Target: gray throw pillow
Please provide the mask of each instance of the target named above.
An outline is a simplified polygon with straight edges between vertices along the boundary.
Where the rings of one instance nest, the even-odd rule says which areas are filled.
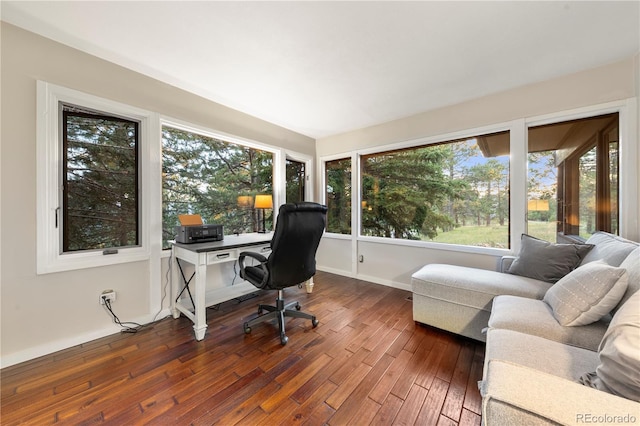
[[[597,260],[603,260],[613,266],[620,266],[623,261],[628,255],[631,252],[638,247],[638,243],[626,239],[619,236],[601,231],[599,231],[590,236],[586,243],[592,244],[596,247],[586,255],[582,261],[582,264]]]
[[[579,378],[580,383],[621,397],[640,402],[640,352],[640,290],[631,296],[615,314],[600,345],[598,353],[600,362],[595,372],[587,373]]]
[[[520,251],[518,256],[507,271],[508,273],[536,279],[552,283],[556,282],[576,268],[589,251],[594,247],[590,244],[555,244],[532,237],[526,234],[522,234]]]
[[[553,315],[562,326],[577,326],[591,324],[609,313],[620,301],[626,290],[628,282],[628,276],[625,269],[611,266],[603,261],[595,261],[579,267],[561,279],[547,291],[543,299],[552,309]]]

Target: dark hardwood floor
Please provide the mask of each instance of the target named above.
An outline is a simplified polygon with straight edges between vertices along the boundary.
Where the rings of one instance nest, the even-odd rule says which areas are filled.
[[[208,331],[203,342],[194,341],[191,324],[188,320],[167,318],[146,327],[135,334],[117,334],[1,370],[1,425],[83,424],[104,423],[119,425],[153,424],[158,425],[276,425],[280,424],[331,425],[479,425],[481,401],[476,382],[481,379],[484,345],[480,343],[414,323],[409,292],[331,274],[318,272],[313,293],[294,287],[284,291],[287,301],[299,300],[303,311],[314,313],[321,323],[314,330],[308,320],[290,319],[287,323],[288,344],[282,347],[274,324],[268,323],[256,326],[250,335],[245,335],[241,326],[246,319],[257,315],[256,303],[272,303],[276,292],[263,292],[251,300],[226,302],[216,309],[208,309]]]

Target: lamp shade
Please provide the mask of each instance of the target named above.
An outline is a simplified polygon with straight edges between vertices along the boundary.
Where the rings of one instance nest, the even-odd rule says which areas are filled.
[[[260,195],[256,195],[254,207],[257,208],[263,208],[261,209],[269,208],[273,208],[273,202],[272,195],[268,194],[258,194]]]
[[[243,207],[251,207],[251,206],[253,199],[251,196],[247,195],[245,196],[238,196],[237,198],[238,206]]]
[[[534,199],[528,201],[528,210],[531,211],[549,211],[549,200]]]

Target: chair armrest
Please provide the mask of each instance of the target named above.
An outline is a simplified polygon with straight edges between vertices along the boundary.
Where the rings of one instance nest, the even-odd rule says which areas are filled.
[[[499,272],[501,272],[506,273],[510,267],[513,262],[517,257],[515,256],[505,255],[507,256],[502,256],[499,262]]]
[[[244,279],[248,279],[247,278],[244,272],[245,268],[245,258],[248,257],[252,258],[258,261],[263,272],[263,277],[261,283],[256,283],[251,280],[249,280],[253,285],[259,288],[264,288],[269,277],[269,274],[266,265],[268,259],[264,256],[258,253],[254,252],[250,252],[241,252],[238,259],[238,262],[240,270],[240,277]]]
[[[250,252],[246,251],[248,252],[241,252],[239,256],[239,263],[240,261],[244,262],[245,257],[250,257],[257,260],[261,263],[266,263],[268,259],[264,256],[258,253],[254,252]]]
[[[582,425],[595,422],[595,418],[618,416],[636,416],[637,421],[639,405],[633,401],[582,385],[582,384],[530,368],[500,360],[491,360],[488,365],[486,376],[481,384],[482,404],[482,416],[486,426],[501,424],[499,419],[517,420],[517,424],[524,424],[531,419],[546,419],[549,423],[553,422],[564,425]]]

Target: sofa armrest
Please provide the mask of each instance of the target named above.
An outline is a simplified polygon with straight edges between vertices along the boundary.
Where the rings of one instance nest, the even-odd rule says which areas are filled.
[[[498,267],[499,267],[499,272],[501,272],[505,273],[510,267],[513,262],[516,258],[516,256],[515,256],[506,255],[501,257]]]
[[[527,367],[499,360],[491,360],[487,367],[486,376],[481,384],[483,423],[487,426],[509,424],[544,424],[555,423],[565,425],[581,425],[592,423],[609,423],[616,419],[615,423],[634,423],[640,419],[640,405],[636,402],[601,391],[546,373]],[[610,418],[607,422],[597,421],[603,418]]]

